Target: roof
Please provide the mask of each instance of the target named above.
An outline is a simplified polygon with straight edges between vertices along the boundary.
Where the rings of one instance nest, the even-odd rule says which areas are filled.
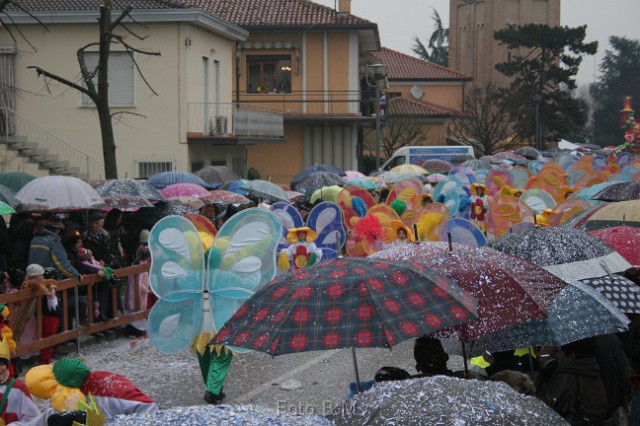
[[[71,12],[94,11],[99,10],[99,6],[105,1],[97,0],[32,0],[27,2],[21,2],[24,9],[30,12]],[[177,0],[130,0],[124,1],[112,0],[112,8],[115,10],[123,10],[129,6],[133,9],[142,10],[177,9],[192,7],[184,2]],[[18,10],[13,4],[9,3],[4,10],[7,12],[20,12],[23,10]]]
[[[473,79],[470,76],[428,61],[423,60],[388,48],[383,48],[376,51],[367,51],[369,55],[375,58],[388,67],[388,72],[387,79],[392,80],[435,80],[446,81],[457,80],[465,81]]]
[[[361,26],[377,29],[377,24],[350,14],[339,13],[332,8],[321,5],[308,0],[184,0],[185,2],[209,12],[234,24],[248,29],[252,27],[285,26],[289,27],[314,25],[323,27],[348,26]]]
[[[463,112],[448,108],[428,102],[421,101],[400,97],[393,97],[387,101],[387,110],[390,115],[407,116],[443,116],[462,115]]]

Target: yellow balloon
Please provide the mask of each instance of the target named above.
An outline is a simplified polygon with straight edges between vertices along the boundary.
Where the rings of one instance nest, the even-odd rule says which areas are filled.
[[[75,410],[79,401],[86,402],[86,398],[80,389],[67,387],[66,386],[58,385],[51,398],[51,405],[55,410],[59,412]]]
[[[30,369],[25,376],[25,383],[31,394],[39,398],[45,399],[49,399],[59,385],[53,374],[53,365],[40,365]]]

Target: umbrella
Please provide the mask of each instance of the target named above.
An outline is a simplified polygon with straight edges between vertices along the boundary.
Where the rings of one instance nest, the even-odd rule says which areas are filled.
[[[0,184],[0,201],[1,201],[11,206],[16,206],[19,202],[15,197],[15,191],[12,189],[4,185]]]
[[[640,200],[627,200],[603,205],[589,216],[582,225],[582,229],[588,230],[592,230],[618,226],[625,225],[640,228]]]
[[[370,179],[364,178],[351,178],[346,180],[347,185],[353,185],[357,186],[366,190],[373,190],[377,188],[378,188],[378,186],[375,182]]]
[[[201,186],[193,183],[175,183],[177,184],[172,184],[162,189],[160,189],[160,193],[167,199],[176,198],[180,197],[193,199],[209,195],[209,191]]]
[[[197,209],[189,205],[176,200],[167,200],[158,202],[152,207],[142,207],[133,213],[133,219],[135,220],[144,226],[151,226],[166,216],[175,215],[181,216],[190,213],[198,213]]]
[[[340,176],[344,176],[345,174],[344,170],[332,165],[324,164],[318,164],[306,168],[301,171],[292,179],[291,183],[291,187],[295,188],[300,180],[309,175],[316,172],[327,172],[336,174]]]
[[[532,147],[526,146],[518,149],[514,151],[516,154],[521,156],[529,160],[537,160],[541,158],[540,152],[536,149]]]
[[[620,226],[588,231],[589,234],[601,240],[616,251],[628,261],[631,265],[640,265],[640,230],[639,228],[624,225]]]
[[[382,259],[340,257],[277,277],[251,297],[220,330],[211,342],[261,351],[275,356],[289,353],[354,347],[391,347],[408,339],[446,327],[462,323],[476,318],[475,300],[443,276],[415,262],[400,262]]]
[[[557,277],[534,264],[486,247],[476,247],[459,244],[451,244],[452,250],[445,242],[430,242],[397,246],[377,252],[370,257],[380,258],[417,261],[436,270],[452,280],[478,301],[478,310],[479,320],[437,333],[443,337],[454,337],[464,342],[471,342],[485,335],[511,325],[546,316],[553,300],[566,283]]]
[[[104,204],[104,201],[97,191],[87,183],[77,178],[70,176],[45,176],[33,180],[26,184],[16,195],[20,203],[17,207],[19,211],[66,211],[82,209],[87,209]]]
[[[426,179],[428,183],[435,184],[436,184],[443,180],[447,178],[447,176],[443,174],[439,173],[433,173],[428,175]]]
[[[328,172],[315,172],[310,174],[309,174],[299,180],[296,184],[292,186],[292,189],[299,192],[308,193],[312,193],[317,189],[327,186],[338,185],[344,185],[345,182],[342,177],[337,174]]]
[[[425,168],[412,164],[401,164],[403,165],[396,166],[389,170],[393,172],[405,174],[414,174],[421,175],[429,173]]]
[[[390,424],[401,425],[541,425],[558,426],[567,424],[563,418],[538,398],[521,394],[505,383],[497,381],[468,380],[442,376],[406,380],[378,382],[370,391],[356,395],[337,408],[328,417],[336,426],[359,425],[374,425],[385,426]]]
[[[334,185],[331,186],[323,187],[318,189],[313,192],[310,198],[310,203],[313,204],[320,200],[323,201],[330,201],[336,203],[338,199],[338,195],[345,189],[342,186]]]
[[[9,172],[7,173],[0,173],[0,184],[10,188],[11,189],[16,192],[29,182],[35,179],[37,177],[27,173],[21,172]]]
[[[193,173],[195,175],[201,178],[206,182],[210,184],[218,182],[224,184],[232,182],[240,179],[240,177],[231,170],[224,166],[207,166]]]
[[[16,212],[11,206],[4,202],[0,201],[0,215],[2,215],[16,213]]]
[[[629,182],[619,182],[611,184],[591,197],[594,200],[613,202],[640,199],[640,182],[633,181]]]
[[[199,177],[191,173],[179,172],[162,172],[152,176],[148,179],[148,183],[154,188],[159,189],[157,190],[163,189],[170,185],[177,183],[193,183],[208,189],[214,189],[221,185],[217,184],[209,184]]]
[[[485,350],[492,352],[524,347],[539,346],[559,346],[589,337],[625,331],[628,327],[628,318],[611,302],[598,292],[579,282],[568,284],[558,293],[549,308],[548,316],[544,318],[539,318],[523,323],[507,327],[477,340],[469,350],[474,355],[479,355]]]
[[[462,167],[464,167],[469,169],[475,172],[479,170],[492,170],[493,166],[488,162],[483,160],[478,159],[474,159],[472,160],[468,160],[459,165]]]
[[[346,170],[348,171],[345,171],[344,177],[347,181],[349,179],[360,178],[366,178],[366,175],[358,171],[350,170]]]
[[[389,171],[385,171],[377,175],[376,178],[380,181],[386,184],[394,184],[402,180],[410,178],[416,178],[416,174],[408,173],[402,173]]]
[[[152,202],[161,201],[165,199],[161,193],[157,190],[149,185],[147,181],[130,179],[114,179],[105,181],[95,186],[96,191],[104,200],[106,205],[112,208],[116,208],[125,209],[135,207],[148,207],[153,206]]]
[[[229,183],[224,184],[218,189],[222,189],[237,193],[241,195],[247,195],[246,191],[240,189],[240,187],[250,181],[244,179],[240,179]]]
[[[305,197],[305,194],[295,191],[285,191],[290,202],[293,203],[294,203],[300,200]]]
[[[540,266],[564,280],[569,281],[601,276],[610,272],[623,272],[631,266],[621,255],[597,238],[575,228],[557,227],[535,227],[528,230],[511,234],[490,243],[490,247],[502,252],[525,259]]]
[[[256,180],[249,181],[239,188],[258,198],[263,198],[272,201],[278,201],[289,202],[289,199],[284,189],[277,185],[268,181],[258,179]]]
[[[445,174],[449,172],[453,167],[451,163],[447,161],[438,159],[429,159],[418,164],[425,169],[432,173],[437,172]]]
[[[239,194],[230,191],[224,190],[212,190],[206,195],[198,198],[206,203],[221,204],[243,204],[251,202],[249,199]]]
[[[640,287],[630,280],[619,275],[614,274],[581,280],[579,282],[601,293],[606,299],[610,301],[621,311],[625,313],[640,313]]]

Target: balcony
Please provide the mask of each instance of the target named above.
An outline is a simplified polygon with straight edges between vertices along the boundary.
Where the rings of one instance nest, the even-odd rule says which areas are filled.
[[[284,143],[284,130],[282,113],[257,106],[253,107],[236,103],[189,103],[188,108],[187,138],[189,143],[204,142],[222,145],[252,144],[263,143]]]

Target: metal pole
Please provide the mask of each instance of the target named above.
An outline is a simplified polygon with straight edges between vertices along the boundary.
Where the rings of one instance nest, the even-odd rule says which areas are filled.
[[[539,121],[540,100],[541,100],[539,95],[538,94],[535,98],[536,105],[535,116],[535,141],[536,149],[538,150],[542,150],[541,135]]]
[[[357,393],[361,393],[360,382],[359,372],[358,370],[356,354],[354,345],[351,347],[352,351],[352,355],[354,368],[356,381],[356,389]]]
[[[375,94],[375,98],[376,124],[375,140],[376,144],[376,170],[380,169],[381,141],[380,116],[380,81],[376,77]]]

